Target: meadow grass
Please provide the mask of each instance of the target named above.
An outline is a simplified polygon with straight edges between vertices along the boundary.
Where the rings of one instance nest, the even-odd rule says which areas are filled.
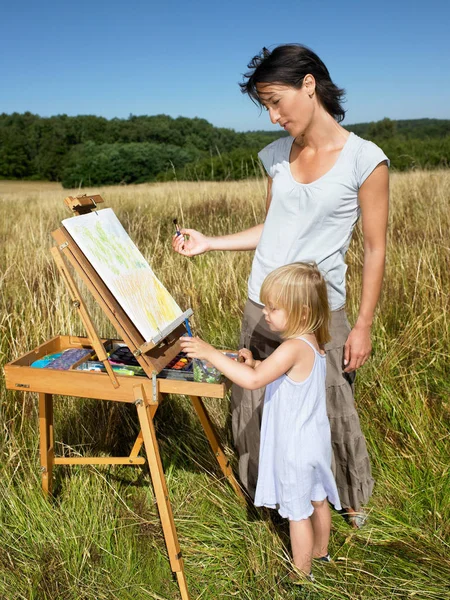
[[[376,483],[366,527],[352,531],[338,514],[334,514],[330,551],[335,564],[316,567],[316,584],[299,592],[284,585],[291,561],[287,528],[263,511],[241,505],[222,475],[187,398],[171,396],[157,411],[156,428],[192,599],[278,600],[287,598],[334,599],[450,599],[450,509],[449,228],[450,171],[392,174],[391,214],[385,286],[373,330],[374,357],[359,371],[356,384],[359,413],[368,444]],[[41,496],[36,396],[6,390],[1,374],[0,505],[0,598],[6,600],[119,600],[180,598],[177,585],[172,579],[147,467],[59,467],[55,469],[55,497],[50,503]],[[171,251],[172,219],[210,234],[224,234],[249,227],[263,220],[265,183],[262,179],[235,183],[167,183],[85,190],[100,192],[182,308],[194,308],[193,329],[219,347],[236,348],[252,253],[213,253],[187,260]],[[57,334],[85,334],[49,254],[52,232],[67,215],[62,200],[70,192],[55,184],[0,181],[0,360],[2,365]],[[55,401],[56,451],[104,455],[128,452],[138,428],[133,405],[58,397]],[[362,237],[357,230],[348,255],[348,310],[351,322],[356,317],[361,283]],[[231,462],[237,466],[231,438],[228,400],[205,400]],[[116,335],[108,322],[82,286],[87,304],[102,335]]]

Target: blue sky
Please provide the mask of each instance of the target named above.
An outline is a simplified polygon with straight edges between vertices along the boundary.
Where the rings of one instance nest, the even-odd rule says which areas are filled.
[[[0,112],[29,111],[45,116],[65,113],[69,115],[86,114],[125,118],[129,115],[154,114],[205,118],[215,125],[240,130],[273,129],[266,113],[261,113],[240,91],[238,85],[249,61],[263,46],[272,47],[281,43],[300,42],[312,48],[325,62],[335,83],[347,91],[345,124],[377,120],[387,117],[398,119],[429,117],[450,119],[450,2],[446,0],[419,2],[415,0],[342,1],[320,0],[261,0],[257,2],[225,0],[141,0],[15,1],[4,0],[0,15]]]

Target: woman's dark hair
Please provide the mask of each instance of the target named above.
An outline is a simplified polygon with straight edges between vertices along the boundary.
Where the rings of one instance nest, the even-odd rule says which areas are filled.
[[[346,112],[340,103],[344,100],[345,90],[336,86],[331,79],[328,69],[319,57],[311,49],[299,44],[287,44],[278,46],[271,51],[265,48],[251,60],[247,67],[251,70],[244,75],[245,82],[239,84],[243,93],[248,94],[257,105],[263,106],[255,86],[260,83],[269,83],[285,85],[300,89],[303,84],[304,77],[308,74],[314,75],[316,83],[316,92],[320,102],[327,112],[339,122],[343,120]]]

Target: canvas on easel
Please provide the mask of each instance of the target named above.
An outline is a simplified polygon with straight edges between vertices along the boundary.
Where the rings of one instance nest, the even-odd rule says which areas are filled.
[[[147,342],[153,340],[174,321],[182,315],[182,311],[170,294],[155,275],[147,261],[130,238],[112,210],[109,208],[64,220],[63,225],[139,331]]]
[[[39,397],[40,450],[42,486],[45,493],[51,494],[53,465],[114,464],[142,464],[146,459],[138,454],[143,447],[148,464],[172,571],[176,574],[182,600],[190,600],[182,557],[160,456],[153,420],[159,404],[167,394],[182,394],[189,397],[198,416],[221,470],[240,498],[244,496],[235,479],[227,458],[219,444],[214,428],[200,396],[223,398],[228,387],[225,382],[215,384],[157,378],[158,373],[180,352],[179,337],[187,332],[183,320],[192,313],[191,309],[183,312],[160,282],[121,226],[111,209],[98,210],[97,204],[104,201],[99,196],[66,198],[65,203],[77,216],[63,221],[63,226],[52,233],[57,245],[52,248],[52,255],[68,288],[72,305],[78,311],[89,337],[58,336],[4,366],[7,389],[37,392]],[[125,457],[55,457],[53,421],[53,395],[81,397],[130,403],[135,405],[141,429],[129,455]],[[90,372],[71,368],[64,371],[33,368],[32,364],[50,353],[74,348],[91,348],[105,365],[106,372]],[[121,340],[106,340],[99,337],[68,266],[79,275],[120,336]],[[129,377],[115,374],[108,363],[107,350],[118,342],[127,345],[146,374],[142,377]],[[137,283],[133,271],[145,273],[142,279],[145,283],[131,299],[123,292]],[[115,239],[107,234],[116,231],[120,242],[114,246]],[[151,316],[147,310],[147,299],[149,305],[157,308]],[[126,262],[122,279],[120,266]],[[116,248],[112,254],[110,247]]]

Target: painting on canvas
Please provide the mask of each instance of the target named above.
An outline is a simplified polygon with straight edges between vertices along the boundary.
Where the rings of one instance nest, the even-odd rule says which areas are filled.
[[[141,253],[125,231],[112,209],[110,208],[67,219],[62,222],[65,227],[133,323],[145,339],[149,341],[181,315],[182,311],[170,294],[158,279]]]

